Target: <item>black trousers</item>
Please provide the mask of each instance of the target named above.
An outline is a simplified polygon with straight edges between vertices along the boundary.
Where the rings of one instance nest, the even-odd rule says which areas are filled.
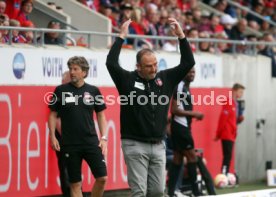
[[[222,172],[222,173],[227,174],[229,171],[230,166],[232,157],[232,154],[234,142],[229,140],[223,140],[221,141],[222,143],[223,156],[222,169],[221,168]]]
[[[202,157],[198,157],[197,165],[199,169],[203,180],[204,180],[207,191],[209,195],[216,195],[215,187],[214,186],[213,179],[207,168],[204,163],[202,159]]]
[[[68,174],[67,170],[64,156],[60,151],[56,151],[56,154],[58,162],[58,166],[60,177],[61,190],[62,190],[63,197],[70,197],[70,187]],[[55,135],[56,137],[60,144],[61,144],[61,137],[57,130],[55,133]]]

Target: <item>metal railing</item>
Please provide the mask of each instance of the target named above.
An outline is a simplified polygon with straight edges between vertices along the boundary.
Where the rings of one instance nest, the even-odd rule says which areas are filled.
[[[45,33],[50,32],[55,32],[59,33],[63,35],[63,41],[65,41],[66,37],[67,34],[72,34],[83,35],[87,36],[87,48],[92,48],[93,44],[92,36],[97,36],[116,38],[119,34],[115,33],[107,33],[101,32],[85,31],[65,30],[63,29],[59,30],[55,29],[37,28],[10,27],[6,26],[0,26],[0,30],[8,30],[9,40],[6,44],[10,45],[14,44],[12,41],[12,30],[25,31],[32,31],[34,34],[34,39],[32,45],[39,47],[44,47],[44,39]],[[188,38],[189,42],[194,43],[198,52],[200,52],[199,47],[199,43],[204,42],[212,43],[216,50],[218,43],[225,43],[231,45],[233,54],[237,52],[237,46],[250,46],[255,52],[256,55],[257,47],[259,45],[272,46],[276,46],[276,42],[256,42],[248,41],[228,40],[220,39],[200,38],[194,39],[196,38]],[[126,37],[134,40],[134,44],[133,49],[137,49],[139,48],[137,44],[139,40],[151,40],[155,49],[160,49],[159,45],[159,41],[170,40],[177,40],[177,37],[162,36],[158,36],[136,35],[131,34]],[[67,47],[65,42],[64,42],[59,46]],[[38,35],[40,36],[40,42],[37,41]],[[178,46],[176,46],[176,51],[178,51]],[[110,46],[105,46],[106,48]]]

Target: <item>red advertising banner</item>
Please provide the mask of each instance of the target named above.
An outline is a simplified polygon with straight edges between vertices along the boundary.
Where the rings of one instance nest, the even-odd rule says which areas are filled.
[[[0,196],[36,196],[61,194],[58,176],[59,176],[55,152],[49,147],[49,132],[47,122],[49,110],[45,102],[45,96],[49,92],[53,91],[55,87],[37,86],[0,86],[0,161],[1,165],[0,172]],[[193,133],[196,143],[196,147],[204,149],[204,155],[207,160],[207,165],[213,175],[219,172],[222,158],[220,143],[213,140],[221,107],[215,103],[212,105],[203,104],[195,106],[195,110],[202,111],[205,115],[204,121],[193,121]],[[107,126],[109,134],[107,163],[108,169],[108,180],[106,188],[108,190],[127,188],[127,175],[120,143],[120,132],[119,115],[120,113],[119,104],[107,105],[106,115],[107,121]],[[197,88],[192,91],[197,99],[199,95],[213,95],[215,99],[220,95],[228,95],[228,89],[209,89]],[[88,167],[84,161],[83,170],[83,191],[91,191],[94,179]],[[102,92],[103,96],[112,95],[118,95],[117,90],[113,87],[100,88]]]

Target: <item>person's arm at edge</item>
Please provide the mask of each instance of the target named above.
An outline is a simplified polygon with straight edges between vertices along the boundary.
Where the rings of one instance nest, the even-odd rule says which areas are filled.
[[[50,132],[49,137],[50,135],[50,139],[51,147],[56,151],[60,151],[60,146],[58,141],[55,136],[55,132],[57,121],[57,112],[55,111],[50,111],[50,113],[48,119],[48,125]]]
[[[177,104],[177,100],[173,99],[172,102],[171,110],[171,114],[179,116],[192,117],[192,118],[203,119],[203,114],[202,114],[198,112],[183,110],[179,109]]]
[[[107,137],[106,122],[106,118],[104,112],[104,110],[101,111],[96,113],[97,117],[97,121],[98,121],[99,128],[101,135],[99,146],[100,147],[101,147],[103,155],[107,155]]]

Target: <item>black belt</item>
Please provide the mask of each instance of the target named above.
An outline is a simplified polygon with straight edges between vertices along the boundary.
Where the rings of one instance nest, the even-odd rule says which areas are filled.
[[[148,140],[150,141],[146,141],[146,143],[155,144],[161,144],[163,140]]]

